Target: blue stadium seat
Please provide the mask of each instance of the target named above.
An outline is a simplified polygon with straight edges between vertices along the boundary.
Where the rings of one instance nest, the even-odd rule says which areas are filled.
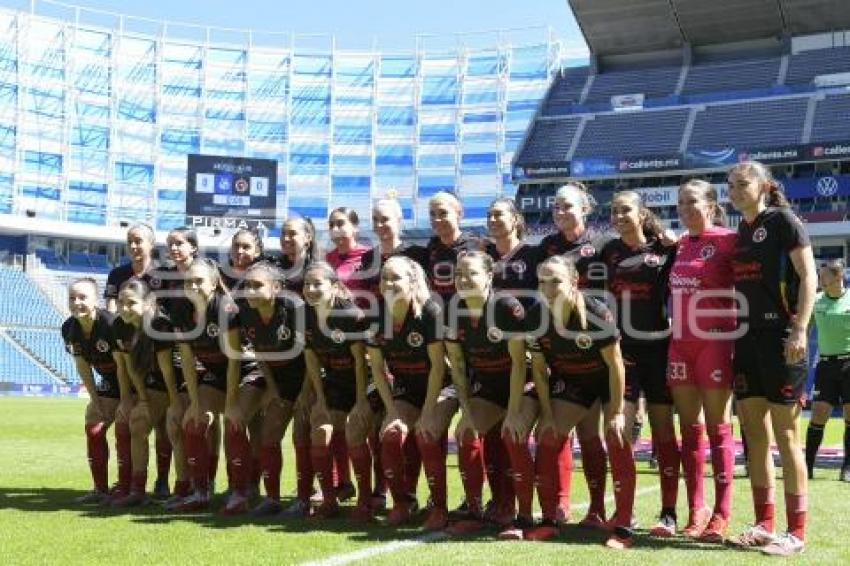
[[[526,166],[565,161],[580,120],[576,118],[571,119],[565,119],[537,121],[525,144],[521,159],[516,162],[520,166]]]
[[[684,95],[689,95],[728,91],[742,91],[758,89],[767,89],[776,83],[780,62],[780,58],[737,60],[705,63],[692,66],[689,70],[682,93]]]
[[[690,109],[674,109],[672,110],[613,113],[599,115],[587,123],[574,157],[620,157],[647,156],[655,154],[674,154],[678,152]]]
[[[604,72],[596,76],[590,90],[586,102],[609,102],[611,96],[626,94],[644,94],[646,98],[663,97],[674,93],[681,71],[681,66],[661,67],[623,71],[614,71]]]
[[[816,76],[827,74],[850,72],[850,46],[841,48],[823,49],[804,51],[790,57],[787,77],[785,82],[789,85],[800,85],[811,84]]]
[[[58,373],[63,380],[68,383],[79,383],[80,379],[72,358],[65,349],[59,328],[47,330],[21,329],[9,329],[8,333],[18,344],[29,352],[34,357],[54,372]]]
[[[0,333],[0,360],[4,360],[0,367],[0,382],[12,383],[26,385],[55,384],[56,380],[44,369],[34,363],[11,344],[8,337]]]
[[[850,117],[850,94],[827,96],[824,100],[818,101],[815,112],[811,141],[815,142],[846,141],[850,135],[848,128],[848,117]]]
[[[62,322],[61,316],[33,282],[28,279],[24,273],[4,266],[0,266],[0,297],[13,297],[15,300],[6,300],[0,301],[0,324],[5,325],[53,328],[58,328]]]
[[[690,148],[709,150],[717,150],[732,147],[752,148],[800,144],[808,102],[808,98],[783,99],[754,101],[735,104],[713,105],[698,113],[689,143]]]

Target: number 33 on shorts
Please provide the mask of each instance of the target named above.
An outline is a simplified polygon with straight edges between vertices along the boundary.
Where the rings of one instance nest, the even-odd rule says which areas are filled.
[[[682,381],[687,381],[688,377],[687,372],[687,364],[683,362],[670,362],[668,365],[668,381],[673,382]]]

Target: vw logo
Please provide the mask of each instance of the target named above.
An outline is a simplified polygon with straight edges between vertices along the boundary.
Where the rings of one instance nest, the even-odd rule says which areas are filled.
[[[828,197],[836,195],[838,191],[838,183],[835,177],[824,177],[819,179],[816,186],[816,190],[818,194],[824,197]]]

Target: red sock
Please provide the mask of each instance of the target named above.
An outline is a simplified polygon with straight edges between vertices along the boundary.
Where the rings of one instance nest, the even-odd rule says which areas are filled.
[[[435,507],[443,509],[447,509],[447,492],[446,455],[443,449],[441,441],[435,441],[424,436],[416,435],[418,446],[430,491],[432,501]]]
[[[232,475],[229,482],[233,490],[244,494],[248,488],[252,473],[251,469],[252,461],[251,449],[245,428],[241,427],[237,427],[225,420],[225,432],[227,439],[225,446],[227,452],[226,456],[229,464],[229,471]]]
[[[249,485],[254,491],[259,492],[260,483],[263,478],[263,470],[261,460],[262,456],[261,452],[263,447],[260,447],[260,451],[256,453],[253,452],[253,448],[252,446],[251,462],[251,472]]]
[[[143,471],[135,472],[132,474],[131,487],[130,493],[145,494],[146,490],[147,475],[147,471],[145,470]]]
[[[207,427],[191,422],[184,427],[184,443],[190,475],[196,491],[204,492],[208,491],[210,480],[211,458],[207,436]]]
[[[500,468],[501,461],[500,452],[505,443],[501,440],[500,427],[497,423],[483,436],[483,457],[487,482],[491,492],[491,497],[496,504],[501,504],[504,498],[503,490],[504,484],[501,479],[500,473],[501,467]]]
[[[595,513],[605,518],[605,493],[607,473],[607,457],[605,449],[599,436],[592,436],[587,438],[579,437],[583,468],[590,496],[590,504],[587,513]]]
[[[416,439],[414,435],[408,434],[403,445],[405,468],[404,467],[405,485],[405,492],[410,495],[415,495],[417,491],[419,478],[422,465],[422,460]]]
[[[312,444],[310,448],[312,467],[318,479],[323,495],[325,502],[335,501],[335,496],[336,492],[334,484],[333,471],[333,459],[329,446]]]
[[[805,540],[805,527],[807,516],[807,494],[795,495],[785,492],[785,497],[787,524],[789,532],[801,540]]]
[[[709,427],[708,430],[715,489],[715,500],[714,513],[719,515],[728,520],[730,516],[732,493],[732,484],[734,472],[734,450],[732,428],[731,422]]]
[[[185,497],[189,495],[191,486],[190,482],[187,480],[177,480],[175,482],[173,494],[178,497]]]
[[[374,430],[368,437],[368,444],[371,450],[374,482],[373,492],[385,494],[387,487],[387,482],[384,476],[384,470],[381,444],[378,432]]]
[[[280,443],[262,446],[259,459],[266,496],[271,499],[280,500],[280,484],[282,465],[282,453]]]
[[[773,487],[758,487],[752,486],[756,524],[761,526],[769,532],[775,532],[775,492]]]
[[[619,526],[629,527],[632,518],[636,484],[636,473],[634,457],[631,445],[627,441],[621,446],[618,440],[609,435],[606,439],[612,474],[614,489],[615,509],[615,516],[619,522]]]
[[[570,508],[571,494],[570,492],[573,467],[572,440],[571,434],[567,439],[562,442],[558,455],[557,468],[558,468],[557,487],[557,492],[558,506],[568,512]]]
[[[534,464],[526,438],[518,442],[513,439],[505,439],[506,449],[509,455],[513,472],[514,489],[518,505],[518,512],[521,517],[532,518],[532,509],[534,486]]]
[[[558,437],[551,432],[547,432],[542,438],[538,438],[536,450],[535,466],[538,496],[543,518],[550,521],[555,521],[557,517],[558,490],[565,490],[569,493],[570,486],[568,481],[567,485],[562,484],[563,477],[558,468],[559,464],[559,456],[562,452],[564,440]]]
[[[155,435],[155,446],[157,473],[157,481],[167,483],[171,464],[172,454],[172,445],[167,435],[163,432],[157,432]]]
[[[313,479],[314,475],[311,457],[311,449],[309,443],[302,444],[294,443],[296,475],[297,498],[304,502],[308,502],[312,494],[313,486]]]
[[[654,441],[656,447],[660,481],[662,501],[662,508],[667,509],[675,509],[677,503],[679,479],[680,475],[681,459],[679,447],[671,430],[671,438],[663,440],[656,437]]]
[[[408,494],[406,489],[405,474],[405,464],[403,448],[406,438],[396,428],[385,432],[381,444],[381,450],[383,469],[383,474],[387,482],[395,504],[405,501]]]
[[[705,508],[704,495],[705,429],[704,424],[698,423],[682,427],[682,464],[685,473],[687,494],[690,510],[693,512]]]
[[[118,488],[125,493],[129,493],[131,484],[132,476],[131,439],[129,424],[116,422],[115,429],[118,476]]]
[[[95,491],[105,493],[109,490],[108,483],[108,446],[106,436],[106,424],[102,423],[86,424],[85,429],[87,444],[87,455]]]
[[[348,452],[353,467],[357,485],[357,500],[359,505],[368,505],[372,491],[372,458],[368,443],[364,443],[348,447]]]
[[[335,481],[337,486],[352,483],[351,476],[351,470],[349,464],[349,451],[344,432],[340,431],[333,431],[331,439],[331,450],[334,462],[334,469],[336,473]]]
[[[458,449],[458,462],[467,504],[471,509],[481,510],[481,499],[484,477],[483,449],[481,439],[477,437],[473,438],[467,438],[461,439]]]

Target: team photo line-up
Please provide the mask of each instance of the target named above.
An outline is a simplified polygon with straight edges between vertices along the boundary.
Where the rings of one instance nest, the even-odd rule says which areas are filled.
[[[570,520],[573,438],[578,442],[590,503],[579,526],[607,531],[606,547],[624,550],[635,543],[633,431],[640,397],[644,396],[659,473],[660,511],[650,537],[688,536],[705,542],[755,548],[772,555],[792,555],[804,550],[809,476],[830,410],[850,397],[850,313],[840,260],[827,263],[818,274],[809,238],[768,169],[758,162],[742,162],[728,171],[730,202],[743,217],[737,231],[726,228],[716,189],[703,180],[685,182],[677,199],[682,235],[666,230],[633,191],[617,192],[611,200],[611,235],[593,236],[585,222],[596,202],[581,183],[569,183],[558,189],[552,211],[557,231],[534,246],[524,241],[526,225],[512,198],[495,199],[487,213],[488,238],[473,237],[461,231],[462,205],[452,193],[437,193],[428,204],[433,236],[424,247],[401,241],[402,210],[395,199],[378,200],[372,210],[376,246],[358,244],[358,216],[347,207],[333,210],[328,220],[332,249],[320,253],[312,221],[297,216],[282,222],[279,257],[268,257],[256,232],[241,229],[232,238],[228,260],[220,263],[198,256],[198,238],[190,228],[173,229],[167,236],[168,267],[154,260],[155,233],[147,224],[132,225],[126,234],[130,262],[110,272],[101,309],[97,282],[83,277],[69,286],[69,316],[61,332],[90,398],[84,419],[93,489],[78,502],[125,507],[148,503],[149,436],[155,434],[156,477],[152,493],[172,512],[199,512],[209,509],[223,439],[229,493],[221,513],[327,519],[340,514],[339,502],[356,499],[349,520],[367,523],[393,499],[385,524],[395,526],[412,521],[418,514],[417,485],[423,470],[430,493],[423,529],[462,534],[497,524],[501,539],[549,540]],[[732,398],[746,441],[754,520],[742,533],[728,537],[734,465]],[[806,377],[808,329],[817,323],[820,351],[813,414],[805,457],[799,429]],[[291,423],[297,496],[288,507],[281,503],[282,440]],[[455,511],[447,507],[448,434],[457,416],[454,434],[464,499]],[[777,534],[772,439],[781,454],[787,529]],[[109,487],[106,430],[114,423],[119,481]],[[705,502],[703,481],[707,448],[713,471],[715,502]],[[675,514],[682,470],[689,513],[683,528]],[[614,490],[614,513],[606,509],[605,492],[609,466]],[[535,486],[542,518],[532,515]],[[172,461],[176,481],[168,485]]]

